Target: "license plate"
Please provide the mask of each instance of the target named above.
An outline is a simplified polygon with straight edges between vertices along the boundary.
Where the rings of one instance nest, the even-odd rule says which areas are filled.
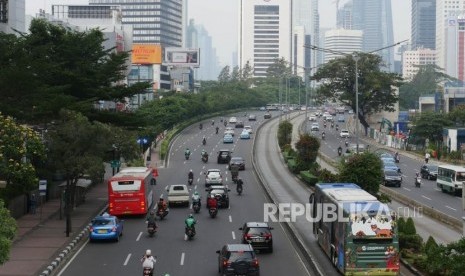
[[[255,242],[264,242],[264,239],[262,238],[253,238],[252,241]]]
[[[107,230],[98,230],[98,233],[105,234],[103,233],[107,233]]]

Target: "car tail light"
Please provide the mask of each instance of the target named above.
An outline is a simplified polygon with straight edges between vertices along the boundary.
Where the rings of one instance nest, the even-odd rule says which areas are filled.
[[[269,232],[268,234],[264,234],[264,236],[266,240],[270,240],[272,237],[272,236]]]
[[[90,227],[89,231],[92,232],[94,231],[94,228],[92,227]]]
[[[252,266],[257,267],[259,267],[259,264],[258,259],[254,259],[252,263]]]
[[[112,230],[112,232],[116,232],[117,228],[115,227],[113,227]]]
[[[245,239],[251,239],[252,235],[250,234],[245,234]]]
[[[228,260],[223,260],[223,267],[227,267],[231,264],[230,263]]]

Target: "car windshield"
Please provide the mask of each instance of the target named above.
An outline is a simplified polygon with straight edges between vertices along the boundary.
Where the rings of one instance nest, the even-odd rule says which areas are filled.
[[[210,172],[208,175],[208,177],[219,177],[220,175],[220,173],[216,172]]]
[[[386,170],[385,173],[386,176],[398,176],[400,175],[396,172],[398,171],[392,170]]]
[[[232,262],[243,259],[252,259],[254,258],[252,252],[248,251],[237,251],[235,252],[229,252],[228,256],[227,257],[230,262]]]
[[[240,162],[244,160],[240,157],[233,157],[232,159],[231,157],[231,162]]]
[[[173,190],[176,191],[184,190],[184,187],[182,186],[175,186],[174,185]]]
[[[438,171],[438,167],[435,165],[427,165],[426,168],[430,171]]]
[[[268,228],[262,227],[254,227],[249,229],[248,234],[255,235],[262,235],[270,233],[270,230]]]
[[[95,221],[94,219],[93,225],[98,226],[114,225],[114,224],[113,220],[107,219],[96,219]]]
[[[224,190],[216,189],[213,190],[212,191],[211,189],[210,194],[216,195],[214,196],[218,195],[222,195],[224,194]]]

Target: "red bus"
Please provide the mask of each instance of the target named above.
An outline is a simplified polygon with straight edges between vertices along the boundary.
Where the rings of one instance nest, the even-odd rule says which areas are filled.
[[[154,169],[143,167],[129,167],[119,170],[121,171],[108,180],[109,210],[109,215],[135,215],[146,214],[153,203],[154,194],[151,185],[155,185],[156,181],[154,177],[156,169]]]

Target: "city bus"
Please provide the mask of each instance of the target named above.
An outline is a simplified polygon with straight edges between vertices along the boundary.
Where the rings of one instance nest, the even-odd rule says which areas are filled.
[[[154,176],[154,169],[143,167],[128,167],[122,169],[115,175],[108,180],[108,191],[109,215],[139,215],[146,214],[152,205],[154,196],[152,187],[150,186],[156,184]]]
[[[344,275],[399,275],[399,262],[400,256],[395,213],[391,212],[388,206],[380,202],[376,198],[353,183],[318,183],[315,187],[314,193],[310,195],[311,214],[313,226],[313,231],[319,245],[340,273]],[[324,216],[330,208],[334,208],[336,217]]]
[[[279,110],[279,104],[267,104],[266,106],[266,110],[268,111]]]
[[[463,182],[465,181],[465,167],[450,165],[438,165],[437,183],[437,187],[443,192],[448,192],[456,194],[460,194],[462,191]]]

